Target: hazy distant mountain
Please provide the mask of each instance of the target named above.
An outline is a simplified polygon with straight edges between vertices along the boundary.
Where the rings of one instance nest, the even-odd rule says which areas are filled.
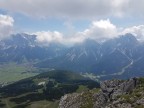
[[[15,62],[22,62],[27,61],[42,60],[48,58],[52,58],[60,55],[64,53],[65,49],[65,47],[63,45],[55,43],[50,43],[49,46],[40,46],[36,41],[36,36],[32,35],[24,34],[15,34],[17,35],[12,35],[11,38],[4,40],[0,41],[0,61],[1,63],[6,62],[14,61]]]
[[[18,63],[29,62],[37,61],[37,62],[34,66],[42,68],[52,68],[57,69],[70,70],[80,72],[90,72],[94,73],[99,76],[106,76],[110,78],[114,76],[122,77],[123,79],[123,74],[127,79],[127,77],[144,75],[143,70],[144,70],[143,66],[144,62],[144,44],[138,41],[133,35],[129,34],[127,34],[123,36],[106,41],[102,43],[98,43],[94,40],[88,39],[81,43],[75,45],[69,48],[59,43],[50,43],[49,46],[43,46],[39,45],[36,41],[36,36],[32,35],[22,34],[16,34],[18,35],[13,35],[11,38],[6,40],[0,41],[0,62],[2,63],[9,62],[13,61]]]
[[[100,44],[94,41],[89,39],[83,42],[84,43],[77,44],[68,50],[68,52],[64,55],[55,59],[49,60],[44,61],[37,64],[36,66],[41,67],[47,67],[59,69],[64,69],[76,71],[81,72],[91,72],[96,74],[97,75],[104,75],[111,77],[116,76],[123,77],[124,74],[126,74],[125,77],[130,77],[131,71],[134,73],[132,73],[133,75],[131,76],[140,75],[144,75],[143,70],[143,62],[144,56],[143,58],[144,51],[144,47],[143,43],[140,43],[134,36],[130,34],[126,34],[126,35],[118,37],[119,38],[112,39]],[[137,73],[140,72],[141,72],[141,74]]]
[[[85,72],[89,70],[91,66],[99,60],[101,55],[100,52],[100,44],[99,44],[92,40],[87,40],[82,43],[78,44],[75,45],[71,48],[62,56],[55,59],[47,60],[43,62],[38,63],[37,66],[44,67],[44,68],[49,67],[53,68],[62,69],[78,71],[78,72],[85,71]]]
[[[120,37],[112,40],[106,41],[108,42],[103,43],[102,48],[102,52],[103,56],[99,62],[94,65],[93,71],[99,74],[103,73],[110,74],[117,72],[121,72],[124,67],[129,65],[134,63],[133,62],[133,61],[135,53],[136,53],[138,52],[134,50],[138,48],[140,43],[139,43],[135,37],[130,34],[126,34],[128,35],[122,36]]]

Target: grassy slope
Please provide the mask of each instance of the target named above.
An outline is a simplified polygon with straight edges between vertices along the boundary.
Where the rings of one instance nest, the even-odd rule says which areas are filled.
[[[89,84],[87,79],[86,79],[80,75],[76,73],[74,73],[67,71],[48,71],[50,72],[43,73],[39,75],[29,78],[20,81],[14,84],[18,85],[26,83],[26,84],[30,82],[28,80],[33,81],[29,83],[36,83],[43,81],[45,81],[48,77],[52,79],[55,79],[56,85],[58,84],[58,86],[54,86],[54,88],[64,87],[65,89],[62,90],[66,90],[67,86],[65,85],[70,85],[70,86],[75,83],[79,86],[78,87],[75,91],[76,92],[82,92],[84,90],[88,90],[88,84]],[[4,104],[8,107],[3,107],[5,108],[9,107],[8,106],[12,108],[57,108],[58,106],[58,101],[55,99],[54,101],[46,100],[45,97],[44,97],[40,95],[44,92],[35,91],[34,93],[31,91],[27,92],[29,93],[24,93],[16,96],[14,97],[8,97],[1,99],[3,104]],[[82,80],[86,80],[86,82],[81,83]],[[18,88],[21,86],[16,87]],[[15,87],[14,92],[16,89]],[[64,85],[66,86],[61,86]],[[37,95],[32,95],[35,94]],[[38,100],[37,98],[38,96]],[[30,101],[27,101],[28,100]],[[20,103],[17,103],[18,102]]]
[[[0,68],[0,83],[11,82],[20,80],[26,78],[36,75],[38,74],[36,73],[32,73],[33,70],[34,72],[34,68],[31,68],[27,66],[22,65],[18,65],[14,63],[10,63],[10,64],[1,65]]]
[[[90,90],[86,87],[88,86],[80,85],[78,89],[75,91],[78,93],[82,93],[80,92],[85,91]]]
[[[0,106],[0,108],[58,108],[58,105],[59,101],[58,100],[54,101],[43,100],[39,101],[31,102],[29,103],[25,102],[24,103],[20,104],[19,105],[15,103],[10,101],[11,98],[4,98],[6,99],[1,99],[1,103],[0,104],[4,104],[4,106]],[[25,103],[27,104],[25,107]]]

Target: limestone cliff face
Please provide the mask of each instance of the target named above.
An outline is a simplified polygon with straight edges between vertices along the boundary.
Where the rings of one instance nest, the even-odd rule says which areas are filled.
[[[67,94],[61,98],[59,105],[59,108],[144,108],[144,78],[133,78],[125,81],[121,80],[113,80],[105,81],[100,83],[101,87],[102,88],[98,91],[100,92],[95,92],[95,90],[91,90],[80,93]]]

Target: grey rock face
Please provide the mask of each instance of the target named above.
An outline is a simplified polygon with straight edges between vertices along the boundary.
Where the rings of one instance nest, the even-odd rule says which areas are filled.
[[[125,82],[120,85],[120,88],[122,92],[128,92],[132,90],[136,87],[137,81],[137,80],[138,79],[135,78],[131,79]]]
[[[139,105],[141,104],[144,105],[144,98],[143,98],[139,100],[138,99],[136,103]]]
[[[94,104],[93,108],[103,108],[105,104],[107,101],[108,97],[103,94],[103,92],[98,93],[93,95],[94,100]]]
[[[119,95],[126,94],[128,92],[129,92],[135,88],[137,83],[137,79],[135,78],[125,81],[119,80],[113,80],[101,82],[101,88],[104,94],[108,96],[108,99],[113,100]]]
[[[132,108],[131,104],[127,103],[123,103],[121,104],[116,104],[118,105],[112,104],[111,104],[107,106],[102,108]]]
[[[137,78],[132,78],[132,79],[124,81],[120,80],[115,80],[105,81],[100,83],[101,87],[101,88],[100,92],[96,93],[92,93],[92,94],[89,99],[91,98],[92,103],[92,107],[89,108],[132,108],[131,104],[127,103],[128,102],[122,103],[120,102],[122,101],[121,99],[117,99],[118,96],[121,95],[125,94],[133,90],[137,85]],[[88,100],[86,100],[87,96],[83,96],[87,93],[82,92],[84,93],[78,93],[68,94],[62,97],[59,104],[59,108],[81,108],[82,105],[86,103],[86,101],[90,101]],[[144,103],[144,99],[142,99],[137,101],[137,104],[141,104]]]
[[[67,94],[62,97],[60,103],[59,104],[59,108],[79,108],[81,104],[81,103],[80,95],[82,94],[74,93],[72,94]]]

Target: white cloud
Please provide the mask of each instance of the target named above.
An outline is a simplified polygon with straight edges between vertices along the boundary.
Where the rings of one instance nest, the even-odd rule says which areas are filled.
[[[70,37],[65,36],[61,33],[57,31],[52,32],[50,31],[43,31],[34,33],[32,33],[36,35],[37,42],[41,43],[45,45],[47,45],[52,42],[58,42],[63,44],[70,45],[77,43],[83,42],[84,40],[89,38],[99,42],[109,39],[113,38],[117,36],[117,30],[116,26],[112,24],[109,20],[108,18],[107,20],[93,21],[89,28],[85,30],[82,32],[78,32],[73,35],[74,36],[68,36]]]
[[[40,44],[46,46],[47,46],[51,43],[60,43],[66,45],[73,45],[73,44],[82,42],[85,38],[82,38],[82,36],[77,36],[67,37],[65,36],[61,33],[57,31],[39,31],[41,32],[32,33],[32,35],[36,35],[36,41]]]
[[[12,17],[5,15],[0,15],[0,40],[5,38],[9,37],[9,36],[12,32],[14,20]]]
[[[75,36],[67,38],[64,38],[62,43],[66,45],[73,45],[74,44],[83,42],[83,41],[87,38],[82,35],[75,35]]]
[[[117,27],[110,22],[108,18],[107,20],[93,21],[90,27],[82,32],[79,32],[78,35],[83,35],[83,37],[88,38],[94,39],[94,40],[99,42],[109,39],[116,37],[118,35],[117,32]]]
[[[111,23],[109,19],[105,20],[95,21],[93,21],[91,26],[87,29],[84,31],[79,33],[79,34],[84,36],[85,38],[89,38],[93,39],[98,42],[100,42],[110,39],[115,38],[121,35],[125,35],[125,34],[129,33],[133,34],[136,38],[137,39],[140,41],[144,42],[144,25],[133,26],[131,27],[124,28],[120,28],[115,25]]]
[[[78,32],[76,35],[78,39],[78,40],[82,40],[77,42],[80,42],[88,38],[93,39],[98,42],[102,42],[106,40],[113,39],[111,38],[116,38],[122,35],[124,35],[128,33],[129,33],[133,34],[136,38],[137,39],[142,42],[144,42],[144,25],[132,26],[133,27],[120,28],[115,25],[111,23],[109,19],[105,20],[95,21],[93,21],[90,27],[85,30],[82,32]]]
[[[34,33],[32,33],[36,35],[36,41],[44,45],[48,45],[52,42],[62,42],[63,38],[63,34],[57,31],[52,32],[50,31],[43,31]]]
[[[35,17],[40,17],[44,18],[51,17],[57,17],[80,18],[95,18],[113,16],[114,16],[133,15],[134,17],[137,13],[137,16],[144,16],[144,14],[142,14],[144,11],[144,5],[143,7],[144,1],[142,0],[0,0],[0,7],[11,12],[21,13],[27,15]]]
[[[135,26],[127,28],[125,28],[122,32],[122,34],[130,33],[134,35],[139,41],[144,41],[144,25],[138,25],[140,26]]]

